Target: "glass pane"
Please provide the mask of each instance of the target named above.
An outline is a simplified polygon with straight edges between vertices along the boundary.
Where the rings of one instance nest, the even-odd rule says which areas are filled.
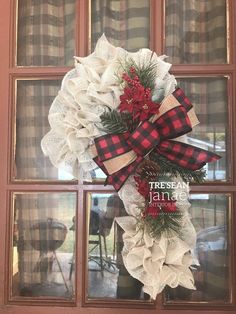
[[[196,113],[200,122],[188,136],[188,143],[195,146],[199,146],[204,149],[212,151],[218,154],[222,157],[219,161],[209,164],[205,167],[207,180],[225,180],[229,179],[229,155],[230,157],[229,144],[228,97],[228,78],[181,78],[177,79],[179,87],[183,88],[193,104]]]
[[[174,289],[166,288],[166,294],[167,302],[180,301],[186,302],[187,301],[197,302],[206,301],[212,301],[222,303],[230,301],[229,264],[228,229],[229,213],[231,209],[230,198],[229,196],[222,194],[192,194],[190,200],[191,204],[190,215],[192,216],[192,220],[197,232],[197,243],[194,251],[196,260],[199,262],[199,266],[194,266],[192,268],[195,280],[196,290],[190,290],[180,287]]]
[[[149,47],[150,29],[150,0],[123,0],[119,1],[115,0],[108,1],[100,0],[91,0],[91,45],[93,50],[98,38],[104,33],[109,41],[116,46],[120,46],[130,51],[134,51],[141,48]]]
[[[116,193],[111,194],[107,193],[87,193],[87,212],[89,216],[88,230],[89,230],[87,247],[88,249],[88,299],[95,299],[101,298],[120,299],[146,300],[150,302],[149,296],[143,293],[142,286],[140,282],[129,275],[123,263],[121,253],[123,246],[122,236],[123,232],[121,228],[115,223],[114,218],[118,216],[127,216],[123,203]]]
[[[54,167],[47,157],[43,154],[40,143],[43,136],[49,131],[50,127],[48,121],[48,115],[49,109],[54,98],[57,94],[60,87],[61,82],[56,80],[34,80],[28,81],[22,80],[18,80],[17,83],[16,117],[16,137],[15,166],[15,178],[25,180],[30,179],[37,180],[69,180],[73,178],[72,176]]]
[[[59,0],[55,1],[51,0],[18,0],[18,36],[17,41],[18,45],[17,50],[17,65],[22,66],[56,66],[73,65],[73,57],[75,53],[75,32],[75,0]]]
[[[36,297],[40,296],[47,297],[57,297],[71,299],[74,295],[74,264],[75,254],[74,250],[75,246],[75,238],[74,227],[76,208],[76,193],[14,193],[14,214],[12,275],[12,296],[31,297]]]
[[[172,63],[227,63],[227,24],[226,11],[227,9],[226,0],[166,0],[165,3],[165,54],[171,57],[168,60]]]
[[[106,174],[98,167],[94,169],[95,170],[90,171],[90,174],[92,178],[93,182],[104,182],[106,178]]]

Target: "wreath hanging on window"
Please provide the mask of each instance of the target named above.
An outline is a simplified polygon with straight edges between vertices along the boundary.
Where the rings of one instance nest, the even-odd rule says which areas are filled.
[[[42,140],[42,149],[54,166],[61,168],[78,177],[79,169],[83,172],[83,180],[91,180],[90,170],[100,167],[107,176],[106,183],[114,186],[124,204],[128,216],[115,218],[124,231],[124,245],[122,253],[124,264],[130,274],[144,284],[144,292],[155,298],[167,285],[174,288],[180,285],[189,289],[195,289],[191,266],[195,263],[192,251],[196,242],[196,233],[188,213],[189,182],[203,182],[205,173],[202,168],[205,164],[220,159],[218,155],[188,144],[186,135],[199,123],[191,103],[177,83],[174,76],[169,73],[171,65],[165,61],[166,56],[160,56],[148,49],[142,49],[132,54],[119,47],[112,46],[103,35],[98,41],[94,52],[86,57],[75,57],[75,68],[68,72],[62,82],[61,89],[52,104],[48,118],[51,129]]]

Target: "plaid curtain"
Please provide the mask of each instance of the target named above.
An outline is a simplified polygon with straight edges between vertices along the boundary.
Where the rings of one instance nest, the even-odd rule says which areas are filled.
[[[57,66],[72,65],[73,63],[74,48],[75,44],[74,40],[75,36],[74,32],[75,10],[75,0],[19,0],[18,9],[18,43],[17,64],[23,66]]]
[[[16,163],[16,178],[23,180],[42,179],[58,179],[58,171],[43,154],[40,144],[41,139],[45,133],[49,131],[48,117],[47,118],[50,105],[58,91],[60,83],[59,81],[37,81],[39,80],[23,81],[19,80],[17,88],[16,136],[16,155],[15,159]],[[32,286],[41,285],[48,280],[47,276],[49,274],[61,282],[61,276],[57,269],[52,269],[52,265],[56,265],[52,252],[42,255],[40,251],[33,248],[32,243],[32,237],[36,237],[38,242],[47,240],[50,235],[40,225],[38,230],[32,231],[31,227],[38,222],[48,218],[52,218],[63,222],[64,218],[59,210],[61,197],[57,195],[44,193],[46,194],[35,194],[17,195],[15,210],[15,225],[17,226],[19,242],[17,242],[18,256],[19,286],[15,291],[21,295],[28,296],[32,295]],[[54,231],[53,238],[59,240],[61,235]],[[68,204],[71,197],[67,194]],[[72,217],[69,223],[72,223]],[[67,263],[67,267],[71,266]]]
[[[50,163],[49,159],[45,157],[41,149],[40,143],[42,138],[50,129],[48,122],[48,112],[51,104],[59,89],[60,81],[48,81],[44,80],[40,81],[36,80],[24,81],[19,80],[17,84],[17,94],[16,117],[16,150],[15,155],[16,167],[16,179],[58,179],[58,170]]]
[[[227,59],[226,12],[226,0],[166,0],[165,13],[166,13],[165,30],[166,41],[165,54],[171,57],[169,62],[176,63],[225,63]]]
[[[200,146],[204,149],[214,151],[219,154],[222,158],[215,163],[209,164],[208,169],[213,173],[208,173],[208,179],[213,180],[220,180],[228,178],[229,173],[227,157],[229,148],[229,131],[227,126],[228,124],[228,97],[227,99],[228,90],[227,86],[228,82],[227,78],[211,77],[206,78],[203,77],[199,78],[191,78],[177,79],[179,86],[185,90],[186,94],[190,99],[194,106],[194,108],[200,122],[189,135],[190,144]]]
[[[198,132],[206,133],[207,128],[215,127],[216,131],[220,133],[225,131],[225,128],[228,121],[227,108],[228,103],[227,94],[227,79],[218,77],[214,78],[210,77],[206,78],[204,77],[196,78],[177,78],[178,85],[185,90],[186,94],[190,99],[194,106],[195,111],[200,121],[200,128]]]
[[[110,42],[116,46],[120,46],[130,51],[134,51],[141,48],[149,47],[150,23],[150,0],[91,0],[91,45],[93,49],[99,37],[104,33]]]

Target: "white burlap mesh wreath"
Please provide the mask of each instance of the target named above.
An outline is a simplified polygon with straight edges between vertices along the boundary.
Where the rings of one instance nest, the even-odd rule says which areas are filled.
[[[97,167],[92,158],[90,148],[96,138],[104,134],[101,130],[99,116],[110,108],[115,110],[119,105],[122,91],[117,83],[118,60],[130,57],[137,63],[146,63],[152,58],[156,64],[156,84],[164,86],[164,96],[168,96],[175,90],[176,80],[169,72],[171,65],[164,61],[167,56],[158,56],[149,49],[141,49],[135,53],[131,53],[119,47],[112,46],[103,35],[98,41],[94,52],[86,57],[75,57],[75,68],[66,74],[62,82],[61,89],[52,104],[48,117],[51,129],[44,137],[41,144],[44,154],[48,156],[54,166],[63,169],[77,177],[80,166],[83,173],[83,179],[91,180],[90,171]],[[137,190],[133,176],[130,176],[119,192],[119,196],[122,200],[129,216],[116,218],[117,221],[124,231],[123,261],[129,273],[135,278],[142,282],[144,286],[143,290],[155,299],[157,294],[161,292],[166,285],[174,288],[179,285],[194,290],[194,280],[190,268],[193,263],[193,257],[191,252],[196,242],[196,233],[187,211],[191,204],[187,201],[177,203],[178,208],[183,214],[184,219],[182,224],[181,237],[177,236],[171,238],[164,232],[159,239],[151,238],[147,232],[142,233],[137,227],[135,216],[140,213],[144,200]],[[175,178],[179,183],[181,178]]]

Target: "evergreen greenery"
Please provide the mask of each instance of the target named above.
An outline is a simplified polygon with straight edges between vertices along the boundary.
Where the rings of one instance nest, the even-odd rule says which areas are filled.
[[[179,211],[173,212],[173,213],[161,211],[158,216],[159,217],[154,218],[151,216],[147,216],[145,219],[145,223],[149,232],[151,236],[156,238],[160,236],[163,232],[167,232],[169,236],[177,235],[180,234],[181,230],[182,220],[183,214]]]
[[[128,128],[124,118],[124,114],[114,110],[104,113],[100,116],[101,122],[103,126],[103,130],[107,133],[112,134],[123,133],[129,130],[128,129]]]
[[[151,237],[155,238],[159,238],[163,233],[164,232],[166,232],[169,237],[174,236],[182,234],[181,233],[183,214],[179,211],[177,210],[174,212],[168,212],[160,211],[160,212],[157,217],[153,217],[150,215],[145,216],[147,217],[140,216],[142,217],[138,217],[138,221],[137,225],[140,229],[144,229],[145,226],[147,228],[146,229]]]
[[[136,128],[138,126],[139,122],[137,119],[133,121],[132,114],[128,112],[119,112],[115,110],[114,110],[107,112],[103,113],[100,117],[103,128],[103,130],[107,133],[112,134],[116,134],[123,133],[128,131],[133,132]]]
[[[132,76],[132,72],[131,74],[130,69],[132,66],[135,70],[136,74],[139,78],[141,85],[145,88],[149,88],[152,90],[155,88],[156,72],[157,65],[156,62],[152,61],[152,57],[151,55],[150,62],[143,63],[141,65],[140,63],[136,63],[132,58],[130,58],[124,61],[120,61],[120,65],[123,72],[128,74],[131,78]],[[123,79],[118,76],[120,75],[116,75],[118,79],[118,81],[121,85],[123,83]]]

